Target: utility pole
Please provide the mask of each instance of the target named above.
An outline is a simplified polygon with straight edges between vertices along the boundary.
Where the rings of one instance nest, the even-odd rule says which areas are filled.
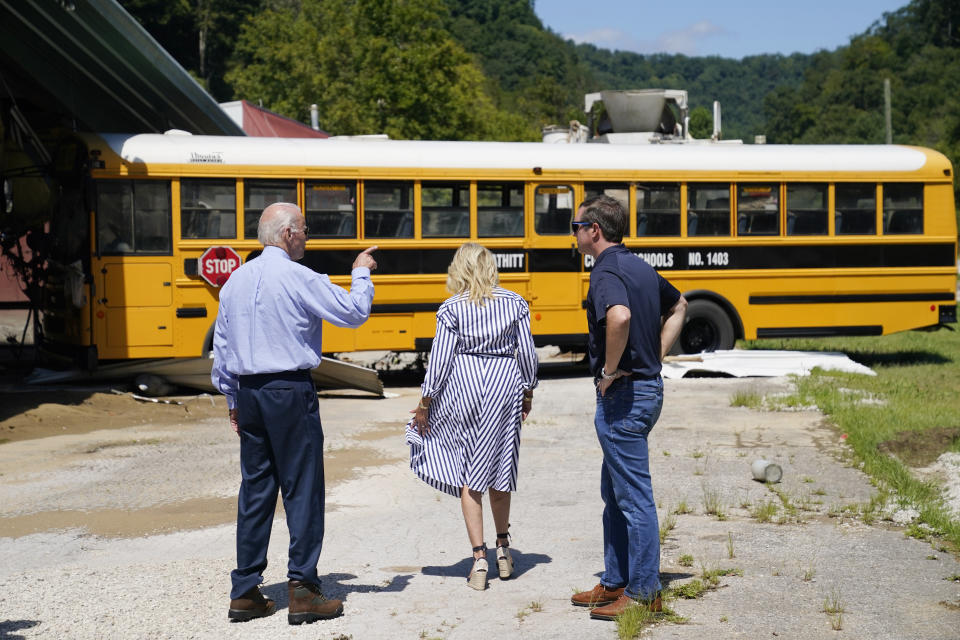
[[[890,79],[885,77],[884,82],[884,102],[885,120],[886,144],[892,144],[892,128],[891,105],[891,92]]]

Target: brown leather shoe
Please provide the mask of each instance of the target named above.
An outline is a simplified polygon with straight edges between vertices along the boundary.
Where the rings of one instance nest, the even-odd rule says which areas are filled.
[[[341,600],[333,599],[327,599],[322,593],[318,585],[291,579],[288,583],[289,600],[288,623],[292,625],[298,625],[304,623],[311,623],[317,620],[336,618],[342,614],[343,608]]]
[[[264,617],[272,615],[276,610],[274,601],[263,596],[258,587],[253,587],[237,599],[231,599],[228,616],[231,621],[240,622],[244,622],[256,618]]]
[[[614,603],[624,592],[624,588],[609,589],[601,584],[597,584],[593,589],[575,594],[571,597],[571,603],[576,606],[596,607]]]
[[[651,601],[641,601],[635,600],[626,595],[621,595],[616,601],[608,605],[592,609],[590,613],[590,617],[595,619],[610,620],[614,620],[628,608],[636,606],[644,607],[651,612],[658,612],[662,611],[662,601],[659,595]]]

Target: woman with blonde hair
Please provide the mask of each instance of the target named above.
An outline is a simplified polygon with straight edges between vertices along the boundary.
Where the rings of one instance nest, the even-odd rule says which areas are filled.
[[[513,570],[508,534],[511,492],[516,489],[521,420],[525,420],[531,409],[538,363],[530,327],[529,306],[521,296],[500,287],[493,253],[476,243],[465,243],[458,249],[448,269],[447,288],[454,295],[442,303],[437,313],[437,326],[419,402],[406,431],[413,472],[432,487],[459,498],[475,560],[467,582],[473,589],[486,589],[488,568],[483,533],[482,494],[489,489],[490,505],[495,525],[497,566],[501,580],[511,577]]]

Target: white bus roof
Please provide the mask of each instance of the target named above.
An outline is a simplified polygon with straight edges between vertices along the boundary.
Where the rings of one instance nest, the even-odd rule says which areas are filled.
[[[306,139],[145,134],[105,134],[100,136],[123,161],[136,164],[216,165],[332,167],[368,167],[406,169],[529,170],[538,167],[545,171],[635,171],[800,172],[907,172],[922,169],[937,152],[921,148],[892,145],[722,145],[700,144],[678,145],[545,144],[541,143],[418,141],[346,138]],[[944,168],[951,166],[943,158]]]

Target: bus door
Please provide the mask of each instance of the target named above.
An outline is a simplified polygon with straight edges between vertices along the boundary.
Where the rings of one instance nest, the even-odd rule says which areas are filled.
[[[563,337],[587,332],[581,301],[581,258],[571,233],[571,224],[578,204],[577,191],[573,182],[559,181],[530,184],[533,216],[529,238],[531,285],[531,313],[533,332],[538,335],[553,335],[553,343],[562,343],[566,341]]]
[[[162,357],[174,345],[173,286],[171,212],[171,183],[163,180],[99,180],[97,185],[94,258],[92,262],[95,289],[94,300],[94,338],[101,358],[143,357]]]

